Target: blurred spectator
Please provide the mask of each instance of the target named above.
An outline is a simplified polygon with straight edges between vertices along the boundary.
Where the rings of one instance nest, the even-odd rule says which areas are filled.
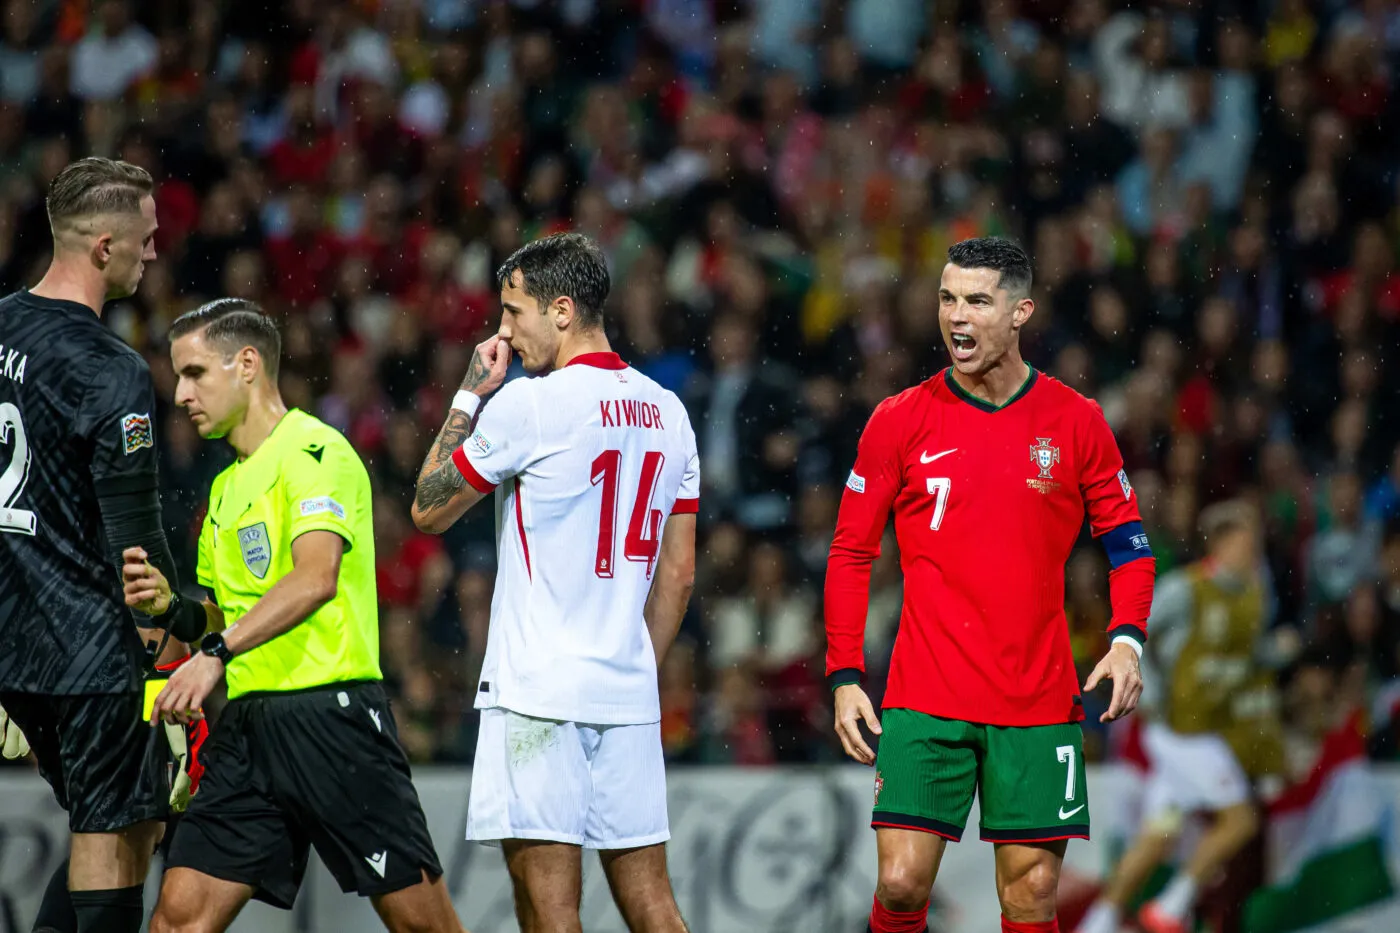
[[[731,314],[716,321],[709,340],[714,367],[712,376],[698,378],[685,394],[697,429],[700,454],[707,467],[701,478],[711,499],[704,507],[735,515],[748,527],[769,528],[786,523],[795,483],[799,441],[796,431],[797,401],[793,395],[794,383],[781,367],[758,356],[757,334],[751,322]]]
[[[39,78],[39,51],[34,39],[34,28],[37,9],[36,5],[27,3],[10,3],[5,5],[3,27],[3,41],[0,45],[0,95],[6,102],[23,105],[33,99],[38,90]]]
[[[137,81],[155,68],[158,58],[158,46],[155,38],[141,25],[132,21],[132,10],[127,0],[100,0],[95,7],[95,27],[73,47],[71,65],[71,85],[73,94],[84,100],[106,100],[120,97]]]
[[[1314,608],[1338,605],[1344,601],[1357,585],[1370,578],[1375,571],[1379,545],[1379,523],[1366,517],[1362,507],[1361,479],[1353,472],[1339,472],[1327,481],[1322,524],[1306,547],[1306,575],[1309,603]]]
[[[1163,15],[1146,17],[1137,11],[1125,10],[1114,14],[1099,31],[1094,40],[1095,61],[1100,82],[1106,92],[1103,102],[1104,115],[1121,125],[1139,130],[1182,129],[1190,120],[1190,103],[1186,78],[1179,66],[1179,58],[1172,44],[1169,22]]]
[[[888,71],[908,67],[914,62],[918,44],[925,34],[927,6],[918,0],[852,0],[847,5],[846,26],[858,53],[867,66]]]

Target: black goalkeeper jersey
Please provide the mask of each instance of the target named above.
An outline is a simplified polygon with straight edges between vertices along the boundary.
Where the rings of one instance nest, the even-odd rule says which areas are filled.
[[[155,480],[154,392],[146,360],[103,325],[91,309],[78,303],[42,298],[22,291],[0,299],[0,690],[48,694],[113,694],[140,688],[143,650],[132,615],[123,602],[120,577],[107,552],[95,486],[148,487]]]

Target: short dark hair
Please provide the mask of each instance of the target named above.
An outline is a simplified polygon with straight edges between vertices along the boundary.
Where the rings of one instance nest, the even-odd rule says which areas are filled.
[[[207,303],[178,317],[171,325],[168,338],[172,341],[202,329],[206,340],[223,350],[227,359],[248,345],[257,349],[269,378],[276,381],[280,367],[281,337],[277,324],[255,302],[239,298],[221,298]]]
[[[1016,242],[1007,238],[991,236],[963,240],[951,246],[948,251],[948,260],[961,268],[982,268],[993,269],[999,272],[998,287],[1005,289],[1014,296],[1025,297],[1029,295],[1033,278],[1031,259],[1024,249]]]
[[[560,233],[537,239],[517,249],[496,271],[497,289],[505,289],[518,269],[522,274],[524,292],[544,305],[566,295],[573,300],[585,325],[591,328],[601,324],[603,308],[610,291],[610,278],[604,253],[592,239],[580,233]]]
[[[56,234],[81,219],[107,213],[126,214],[139,214],[141,201],[153,192],[153,179],[146,170],[128,162],[99,157],[89,157],[71,163],[58,173],[50,184],[46,200],[46,207],[52,230]]]

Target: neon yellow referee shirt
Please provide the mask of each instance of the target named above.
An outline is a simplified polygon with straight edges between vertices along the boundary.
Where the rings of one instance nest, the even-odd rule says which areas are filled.
[[[232,464],[214,480],[198,547],[197,580],[212,592],[229,625],[236,623],[279,580],[293,569],[292,544],[297,537],[312,530],[329,530],[343,537],[345,545],[335,597],[295,628],[230,660],[226,673],[229,699],[251,692],[288,691],[347,681],[380,680],[377,601],[370,481],[364,465],[343,434],[310,415],[294,408],[283,417],[266,441],[244,461]]]

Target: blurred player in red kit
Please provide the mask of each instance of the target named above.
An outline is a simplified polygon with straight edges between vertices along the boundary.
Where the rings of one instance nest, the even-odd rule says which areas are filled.
[[[880,403],[867,424],[844,492],[825,583],[828,678],[835,693],[835,728],[849,756],[876,767],[873,825],[877,831],[879,878],[869,926],[871,933],[919,933],[927,928],[928,899],[946,843],[961,837],[975,792],[980,793],[982,839],[993,842],[1004,933],[1057,933],[1056,892],[1067,839],[1090,836],[1080,722],[1084,718],[1063,605],[1065,565],[1086,518],[1112,563],[1110,649],[1083,686],[1087,692],[1109,678],[1114,692],[1103,722],[1132,712],[1141,691],[1140,662],[1156,567],[1115,439],[1098,405],[1022,361],[1018,333],[1033,313],[1031,260],[1017,244],[996,237],[955,243],[940,281],[940,327],[954,365],[928,380]],[[860,685],[870,569],[892,510],[905,584],[905,599],[880,720]],[[861,719],[881,740],[877,759],[861,733]]]

